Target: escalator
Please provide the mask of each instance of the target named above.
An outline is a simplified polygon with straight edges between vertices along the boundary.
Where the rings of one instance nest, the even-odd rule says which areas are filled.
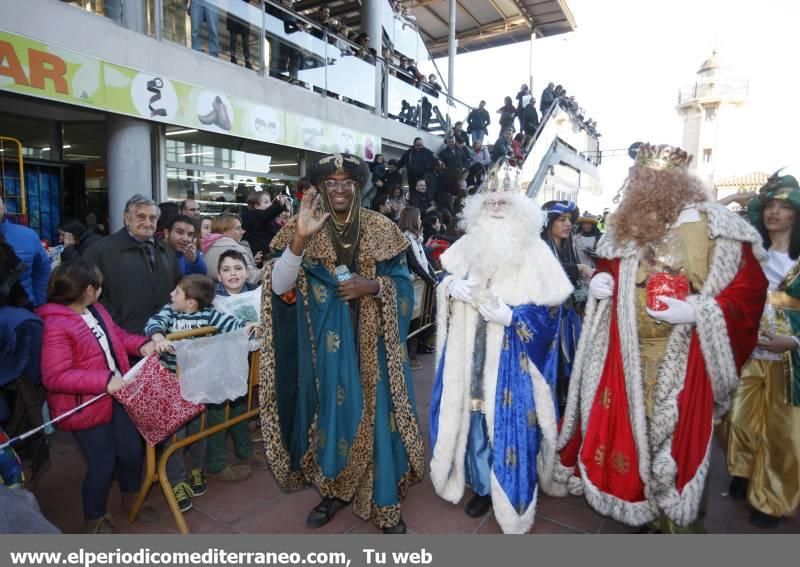
[[[600,193],[601,187],[598,166],[600,162],[599,144],[596,134],[589,130],[577,116],[558,99],[542,119],[536,134],[527,148],[526,157],[521,167],[520,178],[522,186],[527,187],[526,194],[542,203],[555,199],[565,199],[578,202],[580,192]]]

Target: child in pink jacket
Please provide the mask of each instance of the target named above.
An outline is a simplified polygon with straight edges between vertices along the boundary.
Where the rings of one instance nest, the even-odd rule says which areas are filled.
[[[153,351],[155,345],[144,337],[129,334],[114,323],[109,314],[97,301],[101,293],[102,275],[95,265],[82,257],[59,265],[51,275],[48,287],[48,302],[36,311],[44,323],[42,358],[42,376],[52,417],[60,416],[99,394],[115,392],[125,386],[122,377],[129,369],[128,355],[145,356]],[[124,408],[110,396],[106,396],[60,422],[58,428],[72,432],[86,461],[87,470],[82,489],[85,523],[83,533],[113,533],[113,528],[106,510],[106,504],[115,470],[121,491],[123,512],[129,511],[141,484],[144,451],[141,437]],[[156,511],[146,506],[138,518],[145,524],[157,524],[159,519]]]

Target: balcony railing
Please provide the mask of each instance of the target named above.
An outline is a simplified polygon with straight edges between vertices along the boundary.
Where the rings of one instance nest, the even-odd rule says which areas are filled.
[[[733,101],[740,101],[747,97],[749,88],[749,84],[747,80],[732,80],[709,82],[697,83],[691,86],[680,89],[678,93],[678,105],[685,104],[696,100],[711,99],[727,99]]]
[[[278,3],[268,0],[193,0],[188,10],[186,0],[69,0],[70,3],[124,25],[132,21],[145,22],[136,29],[157,39],[174,42],[236,64],[262,76],[269,76],[364,109],[422,130],[444,134],[456,121],[465,120],[471,108],[417,77],[413,77],[383,58],[337,34],[333,30]],[[389,39],[397,53],[417,60],[419,69],[441,77],[415,27],[394,16],[387,2],[384,26],[391,24]]]

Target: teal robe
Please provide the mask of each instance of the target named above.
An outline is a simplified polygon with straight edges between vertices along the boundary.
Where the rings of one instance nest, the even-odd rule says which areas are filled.
[[[414,303],[413,288],[405,257],[406,239],[392,223],[379,214],[362,209],[357,272],[364,277],[381,282],[381,298],[366,297],[348,304],[336,296],[335,252],[327,231],[323,230],[308,242],[295,291],[278,298],[271,290],[271,265],[266,268],[262,308],[264,335],[261,352],[260,389],[262,427],[267,457],[280,487],[287,490],[314,484],[323,496],[352,501],[355,514],[364,519],[370,519],[379,527],[393,526],[400,520],[400,504],[410,485],[422,479],[424,451],[415,408],[412,378],[405,345]],[[291,240],[295,227],[294,218],[274,239],[273,248],[280,254]]]

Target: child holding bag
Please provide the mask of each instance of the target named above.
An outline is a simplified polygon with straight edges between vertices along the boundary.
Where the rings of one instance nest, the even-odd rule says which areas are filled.
[[[154,351],[155,345],[146,338],[130,334],[116,325],[104,307],[97,302],[102,290],[102,274],[96,266],[86,259],[79,258],[59,265],[51,275],[48,287],[48,303],[36,310],[44,323],[41,366],[43,382],[47,392],[47,401],[53,418],[68,412],[99,394],[116,392],[124,386],[121,376],[129,370],[128,355],[145,356]],[[122,511],[128,513],[141,486],[144,452],[142,439],[124,407],[108,395],[58,423],[58,429],[72,432],[87,464],[82,490],[85,523],[83,533],[113,533],[114,529],[106,508],[108,497],[115,471],[122,495]],[[146,504],[137,518],[144,524],[154,525],[159,522],[159,514]]]
[[[155,341],[156,349],[161,355],[161,363],[173,373],[176,369],[176,358],[171,342],[166,338],[166,334],[209,326],[215,327],[218,334],[252,326],[243,321],[215,310],[212,305],[215,294],[214,280],[204,275],[193,274],[183,277],[170,295],[171,303],[165,306],[146,323],[145,334]],[[207,490],[203,467],[207,457],[209,462],[208,473],[211,478],[227,481],[240,481],[249,477],[251,470],[247,464],[227,465],[223,463],[223,467],[213,468],[214,463],[219,461],[216,448],[209,437],[207,454],[206,438],[189,445],[191,472],[187,479],[181,450],[172,455],[167,464],[167,475],[173,488],[173,493],[182,513],[192,508],[192,498],[205,494]],[[176,432],[179,439],[199,431],[201,419],[200,415]],[[208,426],[213,425],[212,420],[213,405],[208,405]],[[224,462],[224,444],[222,448]],[[250,455],[239,455],[246,458]]]

